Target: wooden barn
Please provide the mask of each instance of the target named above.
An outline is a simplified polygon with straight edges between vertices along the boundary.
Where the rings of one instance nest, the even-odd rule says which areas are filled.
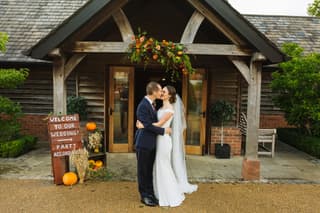
[[[133,152],[136,106],[144,95],[146,82],[157,81],[164,85],[170,84],[176,87],[185,104],[188,127],[186,134],[186,153],[200,155],[206,152],[212,152],[212,146],[215,141],[214,132],[208,118],[208,110],[211,104],[217,100],[226,100],[233,103],[236,108],[234,119],[226,130],[231,138],[230,142],[233,156],[241,153],[241,139],[238,127],[241,111],[247,115],[246,158],[255,161],[257,157],[257,148],[258,128],[275,128],[287,125],[280,110],[272,102],[272,92],[270,88],[271,72],[276,70],[277,64],[286,60],[286,56],[278,48],[284,42],[299,42],[313,48],[320,48],[310,43],[303,43],[319,22],[318,18],[303,17],[242,16],[226,0],[130,0],[112,0],[42,1],[38,0],[13,2],[6,0],[0,0],[1,12],[0,30],[8,33],[10,37],[7,54],[0,55],[0,67],[26,67],[30,69],[30,76],[24,85],[15,90],[0,90],[1,94],[9,97],[21,104],[25,115],[22,119],[24,131],[36,135],[43,140],[48,140],[46,122],[42,120],[51,112],[66,114],[66,98],[72,95],[84,97],[87,101],[88,120],[97,122],[105,134],[105,152]],[[196,70],[195,74],[186,76],[172,83],[164,68],[156,64],[149,65],[145,71],[143,64],[132,64],[127,57],[128,45],[139,27],[145,30],[152,36],[160,40],[164,39],[184,44],[192,59],[192,63]],[[293,27],[289,24],[298,21],[304,22],[305,31]],[[311,52],[317,49],[306,49]]]

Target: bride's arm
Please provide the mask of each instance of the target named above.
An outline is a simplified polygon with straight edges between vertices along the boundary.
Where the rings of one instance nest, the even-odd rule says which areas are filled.
[[[171,118],[173,114],[172,112],[169,112],[167,113],[163,116],[161,120],[155,123],[152,123],[153,126],[161,127],[163,124]],[[136,126],[139,130],[140,129],[144,128],[144,125],[138,120],[137,119]]]
[[[160,127],[170,119],[173,115],[173,114],[172,112],[168,112],[165,114],[163,114],[165,115],[161,118],[162,119],[157,122],[152,124],[155,126]]]

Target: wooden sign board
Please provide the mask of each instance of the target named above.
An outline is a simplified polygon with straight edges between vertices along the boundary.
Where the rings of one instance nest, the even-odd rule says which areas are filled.
[[[62,184],[62,177],[65,172],[69,169],[67,163],[68,161],[66,157],[70,155],[72,151],[77,149],[82,148],[80,129],[79,117],[78,113],[73,115],[55,116],[49,117],[48,124],[49,137],[51,142],[50,144],[51,150],[54,181],[57,184]]]

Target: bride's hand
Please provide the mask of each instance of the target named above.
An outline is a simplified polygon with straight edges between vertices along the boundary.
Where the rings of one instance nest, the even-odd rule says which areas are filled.
[[[136,126],[139,130],[140,129],[144,128],[144,125],[138,120],[137,119]]]

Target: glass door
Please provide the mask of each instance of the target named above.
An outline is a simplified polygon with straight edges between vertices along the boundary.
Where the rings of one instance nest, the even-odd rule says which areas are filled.
[[[133,145],[134,111],[134,85],[133,87],[134,79],[134,67],[110,67],[109,86],[109,105],[108,109],[109,119],[109,152],[132,152]]]
[[[186,107],[186,111],[187,129],[185,134],[186,140],[186,154],[202,155],[202,147],[205,146],[206,124],[206,117],[207,95],[207,80],[206,73],[204,69],[197,69],[196,73],[184,77],[183,82],[183,102]]]

